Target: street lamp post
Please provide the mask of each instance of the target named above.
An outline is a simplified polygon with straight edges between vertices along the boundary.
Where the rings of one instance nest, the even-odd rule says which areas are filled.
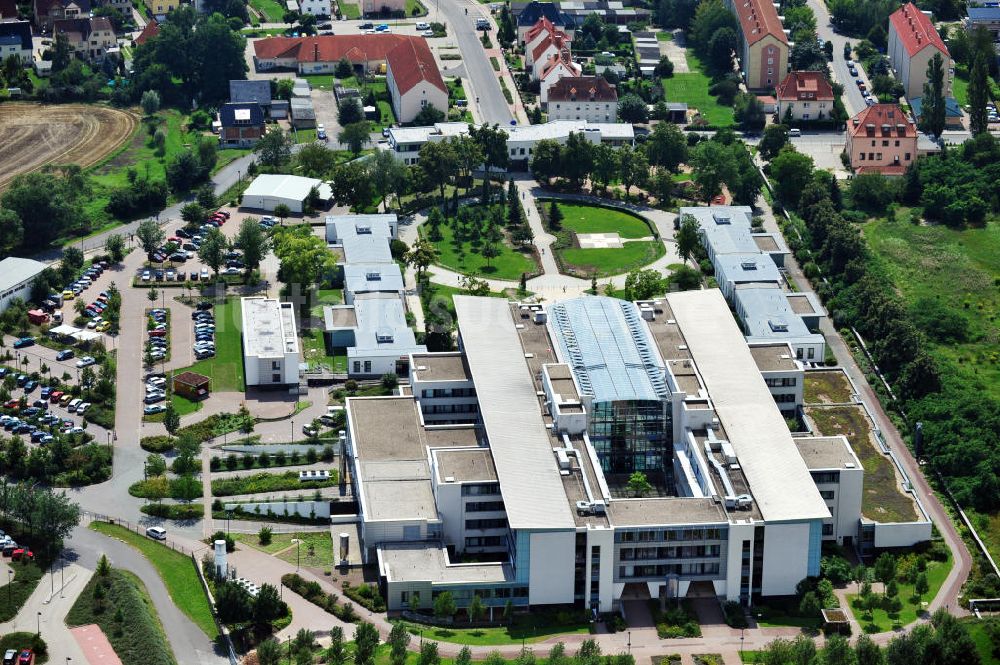
[[[291,439],[293,443],[294,441],[295,431],[294,420],[293,418],[290,422],[291,422]]]
[[[7,572],[8,574],[8,604],[12,603],[11,597],[12,591],[12,579],[13,571],[9,568]]]
[[[36,621],[37,635],[41,636],[40,635],[40,623],[41,611],[38,611],[36,617]]]
[[[630,655],[631,651],[631,631],[627,631],[627,646],[628,652]]]
[[[740,650],[740,654],[742,660],[744,648],[744,640],[745,636],[744,635],[745,629],[741,627],[740,643],[741,645]]]
[[[298,571],[300,567],[300,550],[301,540],[297,538],[296,542],[297,556],[297,561],[296,570]]]

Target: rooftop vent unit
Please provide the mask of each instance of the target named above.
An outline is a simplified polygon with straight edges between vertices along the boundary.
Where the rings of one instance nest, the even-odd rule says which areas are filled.
[[[376,341],[379,343],[392,343],[394,340],[394,334],[392,330],[387,328],[383,328],[376,331]]]
[[[381,276],[380,272],[367,272],[366,275],[366,281],[381,281]]]
[[[731,218],[729,214],[725,213],[713,213],[713,219],[717,225],[727,225],[731,224]]]
[[[655,312],[653,308],[647,305],[645,305],[640,308],[641,317],[647,321],[653,321],[655,317]]]
[[[755,261],[751,259],[752,260],[747,260],[741,261],[741,268],[744,270],[756,270],[757,266]]]
[[[776,318],[774,319],[770,319],[768,322],[770,329],[774,332],[788,332],[788,324],[784,319],[780,318]]]
[[[576,508],[578,515],[602,515],[606,514],[606,504],[602,501],[593,501],[595,502],[583,501],[576,501]]]
[[[533,321],[537,324],[545,323],[547,320],[547,314],[543,309],[539,309],[534,311]]]

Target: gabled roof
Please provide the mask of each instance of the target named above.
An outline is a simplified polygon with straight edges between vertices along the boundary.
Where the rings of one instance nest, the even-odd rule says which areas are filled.
[[[265,106],[271,104],[271,94],[270,81],[265,79],[263,80],[232,80],[229,82],[230,102],[255,102]]]
[[[798,100],[802,99],[815,100],[832,100],[834,95],[832,87],[824,74],[816,71],[794,71],[789,73],[776,89],[776,95],[778,100]]]
[[[223,127],[240,126],[263,126],[264,122],[264,114],[260,105],[255,102],[243,102],[241,103],[226,103],[219,109],[220,121]]]
[[[388,69],[392,71],[392,76],[400,95],[404,94],[424,80],[447,94],[448,90],[425,39],[407,39],[388,52],[386,59]]]
[[[555,47],[557,51],[561,51],[564,47],[569,48],[571,41],[567,35],[561,31],[550,33],[537,44],[532,52],[532,59],[536,62],[541,59],[545,52],[550,48]]]
[[[966,9],[969,20],[973,23],[982,21],[985,22],[1000,21],[1000,7],[969,7]]]
[[[539,78],[543,81],[548,79],[552,73],[561,67],[563,67],[568,71],[570,76],[577,77],[582,73],[582,67],[573,61],[568,49],[564,49],[560,53],[559,57],[551,59],[542,72]]]
[[[145,43],[150,39],[158,35],[160,31],[158,21],[152,18],[146,25],[140,34],[134,40],[137,45],[141,45]]]
[[[782,24],[774,5],[768,0],[733,0],[733,9],[736,13],[745,39],[749,44],[753,44],[770,35],[783,43],[788,43]]]
[[[557,29],[548,18],[543,16],[539,21],[534,24],[525,34],[524,39],[526,43],[530,43],[532,41],[542,32],[553,32]]]
[[[902,43],[911,57],[928,45],[933,46],[946,55],[950,56],[948,49],[935,28],[930,18],[911,3],[906,3],[890,16],[890,27],[895,29],[899,39]]]
[[[571,16],[564,12],[560,11],[557,5],[551,2],[541,2],[533,1],[526,5],[518,17],[518,25],[523,27],[526,26],[533,26],[543,17],[547,18],[550,22],[556,26],[572,29],[575,27],[575,21]]]
[[[303,37],[273,37],[257,40],[253,44],[257,59],[276,59],[295,58],[297,62],[337,62],[343,57],[356,64],[384,61],[388,53],[400,44],[406,41],[427,42],[421,37],[392,34],[375,34],[373,35],[327,35]]]
[[[916,126],[914,125],[898,104],[877,104],[863,110],[852,119],[848,126],[848,131],[851,136],[863,136],[905,138],[915,138],[917,134]]]
[[[20,40],[21,50],[32,51],[32,40],[30,23],[27,21],[12,21],[10,22],[0,22],[0,38],[15,38]]]
[[[104,17],[98,17],[94,18],[83,18],[65,19],[53,20],[53,35],[61,34],[72,35],[78,35],[80,41],[89,39],[90,35],[96,31],[109,31],[114,34],[113,27],[109,20]]]
[[[618,97],[615,87],[602,77],[598,76],[585,76],[581,77],[564,77],[551,86],[548,91],[548,102],[577,101],[608,102],[616,102]]]
[[[35,14],[42,16],[46,16],[50,14],[52,9],[58,6],[64,9],[71,4],[76,6],[80,9],[81,13],[89,14],[91,9],[91,5],[89,0],[35,0]]]
[[[19,257],[7,257],[0,261],[0,292],[19,285],[25,281],[33,279],[46,269],[46,264],[31,259]]]

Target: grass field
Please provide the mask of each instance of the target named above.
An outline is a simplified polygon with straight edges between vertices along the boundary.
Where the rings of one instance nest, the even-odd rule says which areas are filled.
[[[520,279],[522,273],[534,273],[538,267],[531,255],[517,251],[504,243],[499,244],[500,255],[490,261],[488,266],[486,259],[479,254],[480,246],[467,241],[461,242],[455,241],[453,228],[447,223],[440,226],[443,238],[438,242],[434,243],[440,254],[438,264],[464,274],[516,281]]]
[[[275,0],[250,0],[250,5],[264,15],[265,22],[276,23],[282,23],[285,11],[281,4]]]
[[[864,234],[871,248],[883,261],[892,279],[910,308],[927,299],[933,300],[951,316],[959,318],[968,332],[966,341],[941,343],[931,340],[930,348],[935,357],[949,366],[962,379],[987,391],[995,399],[1000,399],[1000,338],[996,334],[996,322],[1000,312],[1000,290],[996,287],[1000,276],[1000,223],[991,220],[984,228],[954,230],[941,226],[917,226],[901,221],[893,223],[877,220],[865,224]],[[908,211],[900,211],[899,220],[908,218]]]
[[[298,562],[301,566],[317,568],[330,568],[334,562],[333,544],[331,534],[327,532],[309,532],[286,534],[273,534],[271,543],[267,546],[260,545],[257,534],[236,534],[237,541],[276,556],[285,561],[293,564]],[[298,548],[293,540],[300,541]]]
[[[902,626],[915,622],[922,611],[920,600],[915,597],[913,584],[898,583],[899,598],[903,606],[896,620],[892,618],[882,609],[875,609],[870,621],[864,611],[855,606],[859,596],[851,593],[847,597],[853,614],[862,625],[866,632],[884,632],[890,630],[896,621]],[[929,590],[922,600],[927,602],[934,598],[952,568],[952,559],[950,554],[946,562],[928,561],[926,573]],[[881,584],[874,584],[875,590],[881,591]]]
[[[216,306],[214,310],[216,322],[216,356],[197,362],[189,367],[177,370],[178,374],[184,371],[190,371],[209,376],[212,380],[210,386],[211,392],[226,391],[242,392],[245,388],[242,361],[241,329],[242,325],[240,302],[237,298],[231,297],[225,303]]]
[[[96,574],[92,577],[74,604],[66,618],[66,624],[73,627],[93,624],[97,624],[108,638],[115,652],[124,663],[142,663],[146,665],[176,665],[175,659],[149,594],[139,578],[127,571],[112,569],[106,579]],[[103,600],[95,597],[99,585],[105,594]]]
[[[358,4],[350,2],[340,2],[339,4],[342,14],[349,20],[361,19],[361,11]]]
[[[702,72],[701,64],[689,48],[686,55],[690,71],[686,73],[676,73],[670,78],[662,79],[666,100],[673,102],[687,102],[690,107],[696,108],[708,121],[712,126],[731,126],[734,122],[733,108],[719,104],[708,92],[712,80]]]
[[[956,73],[953,79],[952,86],[952,95],[961,106],[964,106],[968,104],[968,79],[963,77]]]
[[[653,232],[647,222],[639,217],[623,211],[601,207],[581,204],[559,203],[558,207],[564,216],[562,223],[564,227],[578,233],[608,233],[617,232],[622,238],[633,239],[653,237]]]
[[[140,551],[157,570],[176,606],[212,639],[216,638],[218,634],[212,611],[202,587],[194,562],[187,556],[150,539],[117,525],[96,521],[91,523],[90,528],[111,537],[122,541]]]
[[[852,389],[851,385],[845,374],[840,371],[815,371],[805,373],[804,382],[804,402],[808,404],[829,403],[845,403],[851,401]]]
[[[622,248],[596,249],[567,248],[556,250],[565,266],[576,271],[581,275],[589,275],[596,273],[600,277],[626,273],[650,264],[665,254],[663,243],[657,239],[653,241],[637,241],[625,242]]]
[[[869,423],[861,406],[838,406],[834,407],[805,407],[806,414],[813,422],[818,433],[826,436],[845,435],[864,468],[862,512],[865,517],[884,523],[915,520],[917,515],[912,499],[901,491],[894,467],[888,457],[881,453],[869,438],[870,430]]]
[[[406,624],[412,635],[422,631],[423,639],[437,640],[459,644],[493,646],[522,643],[532,643],[548,639],[558,635],[589,634],[590,625],[586,622],[559,623],[551,613],[544,613],[538,614],[516,615],[512,626],[481,628],[462,628],[460,620],[455,626],[443,627],[429,626],[411,623]],[[495,608],[495,612],[502,611],[502,608]]]

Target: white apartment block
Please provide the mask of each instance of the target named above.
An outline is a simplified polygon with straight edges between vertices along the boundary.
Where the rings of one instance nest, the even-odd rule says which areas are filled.
[[[299,346],[292,303],[282,302],[276,299],[263,297],[245,297],[241,299],[242,313],[242,333],[245,382],[248,387],[270,386],[277,387],[297,386],[299,381]]]

